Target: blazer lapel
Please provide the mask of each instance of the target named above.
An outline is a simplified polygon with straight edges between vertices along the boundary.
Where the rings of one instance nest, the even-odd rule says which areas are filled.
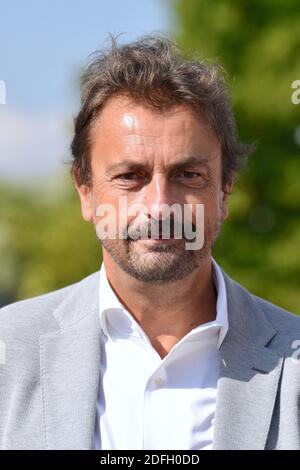
[[[237,283],[232,280],[223,272],[225,280],[228,303],[229,329],[220,350],[220,369],[214,430],[214,439],[213,448],[228,450],[264,449],[266,444],[281,373],[283,361],[283,355],[278,351],[273,350],[267,347],[267,343],[273,338],[276,332],[253,296]]]
[[[40,336],[40,348],[41,374],[46,444],[48,449],[94,449],[95,420],[100,361],[100,328],[98,304],[99,273],[95,273],[76,285],[63,302],[54,313],[59,326],[58,331]]]

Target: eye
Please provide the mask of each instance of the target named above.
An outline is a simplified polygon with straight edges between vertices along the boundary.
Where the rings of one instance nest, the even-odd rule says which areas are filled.
[[[190,179],[202,176],[199,173],[190,171],[182,171],[182,172],[177,175],[177,176],[186,178]]]
[[[129,172],[127,173],[121,174],[116,177],[118,179],[127,180],[131,180],[136,179],[141,177],[134,172]]]
[[[180,184],[183,185],[196,188],[202,188],[207,180],[207,176],[204,174],[200,172],[189,170],[179,170],[174,176],[175,181]]]

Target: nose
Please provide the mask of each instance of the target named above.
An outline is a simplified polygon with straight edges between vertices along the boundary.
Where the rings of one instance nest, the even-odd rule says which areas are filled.
[[[144,203],[147,209],[149,215],[154,218],[159,220],[164,218],[163,213],[163,207],[169,207],[177,203],[176,198],[173,192],[170,184],[167,179],[166,175],[160,173],[156,173],[152,178],[149,184],[144,188],[145,192],[144,195]]]

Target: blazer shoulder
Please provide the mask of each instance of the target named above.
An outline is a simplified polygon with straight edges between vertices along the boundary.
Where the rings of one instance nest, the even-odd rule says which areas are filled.
[[[294,326],[296,328],[300,328],[300,315],[285,309],[267,300],[253,294],[251,294],[255,300],[264,311],[264,312],[270,321],[280,327],[284,327],[284,325],[290,326]]]
[[[14,332],[19,331],[26,331],[32,334],[36,331],[41,334],[58,327],[52,313],[66,297],[78,283],[74,283],[59,289],[27,299],[14,302],[5,306],[0,309],[0,331]]]
[[[292,312],[266,299],[254,294],[236,280],[232,278],[223,270],[223,274],[226,282],[226,286],[234,295],[239,297],[243,303],[247,303],[255,308],[255,306],[264,313],[267,319],[273,325],[275,329],[278,329],[294,327],[298,330],[300,327],[300,314]]]
[[[272,302],[253,293],[237,281],[232,278],[223,270],[229,304],[232,309],[231,314],[240,329],[250,331],[255,335],[259,335],[262,330],[268,331],[267,335],[270,336],[272,332],[277,333],[271,337],[270,346],[278,349],[286,355],[293,352],[292,346],[295,340],[300,341],[300,318],[297,314],[287,310]]]
[[[273,340],[273,345],[280,347],[280,349],[285,351],[286,354],[290,355],[293,351],[293,344],[299,344],[300,340],[300,316],[256,295],[252,294],[253,297],[263,311],[267,319],[273,326],[277,332],[276,336]]]

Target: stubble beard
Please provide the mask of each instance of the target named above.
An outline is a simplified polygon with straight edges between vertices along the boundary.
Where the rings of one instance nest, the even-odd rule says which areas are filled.
[[[219,235],[223,221],[220,216],[217,220],[211,221],[207,224],[204,236],[204,242],[203,247],[199,250],[187,250],[185,246],[186,240],[177,240],[171,244],[163,245],[140,246],[145,243],[141,240],[119,239],[114,240],[107,238],[101,240],[102,246],[121,269],[131,276],[140,281],[157,285],[171,283],[182,279],[197,269],[201,268],[201,266],[210,254],[211,249]]]

